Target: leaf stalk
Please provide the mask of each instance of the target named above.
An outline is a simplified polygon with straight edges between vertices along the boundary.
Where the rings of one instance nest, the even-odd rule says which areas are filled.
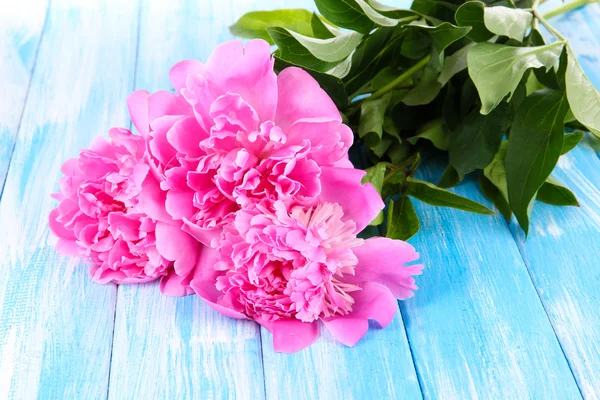
[[[430,61],[431,55],[427,55],[413,66],[407,70],[399,76],[390,82],[386,85],[375,92],[367,99],[371,100],[376,99],[382,96],[407,80],[412,77],[415,73],[421,69]]]
[[[549,19],[567,12],[588,4],[594,3],[600,0],[575,0],[564,4],[545,13],[543,15],[544,18]]]

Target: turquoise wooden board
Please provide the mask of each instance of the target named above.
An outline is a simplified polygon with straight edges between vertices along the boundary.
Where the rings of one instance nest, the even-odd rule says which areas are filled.
[[[425,398],[438,399],[491,398],[580,399],[578,388],[509,230],[501,216],[482,216],[444,208],[434,208],[415,201],[415,208],[421,219],[421,231],[411,241],[420,251],[427,267],[420,279],[421,291],[413,298],[401,304],[408,336]],[[469,180],[455,188],[457,194],[485,203],[485,199],[478,190],[476,182]],[[436,182],[443,169],[426,161],[420,169],[422,179]]]
[[[172,298],[161,295],[157,284],[149,284],[138,286],[119,286],[113,350],[113,371],[119,371],[111,374],[109,399],[136,398],[246,398],[251,399],[264,398],[264,390],[259,327],[250,321],[242,322],[224,317],[205,305],[198,297]],[[232,2],[222,2],[221,13],[210,7],[199,7],[196,1],[163,1],[146,4],[141,10],[136,80],[136,88],[153,91],[172,89],[168,77],[169,69],[178,61],[191,58],[205,60],[218,43],[229,38],[225,32],[236,16]]]
[[[560,208],[539,204],[532,213],[532,234],[526,239],[513,221],[511,229],[548,315],[582,393],[585,398],[600,398],[600,348],[597,344],[600,340],[600,296],[598,292],[600,281],[600,161],[597,156],[600,142],[588,135],[580,146],[561,158],[553,176],[576,194],[581,207]],[[600,88],[600,28],[597,23],[600,19],[600,5],[594,4],[554,19],[552,23],[573,42],[574,49],[583,68],[594,85]]]
[[[124,99],[133,88],[170,89],[167,72],[173,63],[188,58],[206,59],[216,44],[232,38],[226,27],[247,11],[290,7],[315,9],[311,0],[154,1],[150,2],[53,0],[45,27],[46,0],[26,0],[13,10],[0,10],[0,85],[11,88],[0,93],[0,185],[10,162],[0,206],[0,361],[0,399],[59,398],[344,398],[462,399],[475,398],[591,399],[600,397],[599,305],[600,260],[600,206],[598,142],[590,139],[562,159],[554,176],[575,191],[582,205],[580,209],[538,205],[533,213],[532,232],[526,242],[514,222],[509,226],[499,217],[486,217],[416,204],[422,219],[422,232],[412,240],[426,264],[416,297],[399,305],[402,311],[385,331],[374,327],[354,349],[339,344],[326,331],[313,347],[290,356],[273,352],[271,334],[250,322],[233,321],[217,314],[195,297],[177,299],[160,296],[157,285],[102,286],[91,283],[85,265],[56,255],[47,227],[47,214],[56,204],[47,194],[57,189],[60,163],[112,126],[130,126]],[[600,5],[591,5],[551,21],[570,39],[590,79],[600,87]],[[485,202],[472,181],[455,188],[457,193]],[[423,177],[432,180],[441,172],[436,165],[422,171]],[[403,0],[388,3],[408,6]]]
[[[56,254],[47,226],[47,214],[57,204],[48,194],[57,190],[61,161],[74,156],[97,134],[104,132],[113,124],[124,124],[128,120],[122,102],[132,86],[136,37],[137,5],[113,1],[102,6],[88,5],[82,10],[80,2],[55,1],[51,8],[38,56],[0,207],[0,325],[0,398],[22,399],[45,398],[71,398],[100,399],[106,397],[110,360],[116,292],[116,285],[100,286],[91,282],[86,266],[75,260],[61,257]]]
[[[33,2],[31,12],[24,12],[20,9],[11,7],[4,7],[0,13],[0,89],[0,139],[0,198],[6,176],[23,110],[29,87],[31,73],[36,60],[38,46],[46,18],[47,0],[41,0]]]

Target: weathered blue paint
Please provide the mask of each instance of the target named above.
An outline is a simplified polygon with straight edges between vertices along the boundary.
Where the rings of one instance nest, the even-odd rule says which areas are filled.
[[[55,202],[46,195],[56,189],[60,164],[111,126],[129,126],[125,100],[131,89],[169,90],[168,69],[178,60],[190,58],[205,60],[217,43],[233,38],[226,28],[246,11],[287,7],[315,9],[311,0],[228,0],[218,1],[166,0],[146,2],[115,0],[97,4],[76,0],[53,0],[46,20],[47,0],[26,0],[24,8],[34,11],[12,15],[0,12],[0,85],[0,184],[7,180],[0,210],[0,399],[59,398],[300,398],[381,398],[426,399],[505,398],[562,399],[600,397],[599,307],[600,261],[600,164],[597,141],[590,139],[561,159],[555,177],[576,192],[582,208],[557,208],[539,204],[533,211],[531,236],[525,241],[514,222],[508,227],[500,217],[484,217],[415,203],[422,220],[422,231],[412,240],[426,264],[416,297],[399,305],[402,311],[385,331],[373,328],[355,348],[346,348],[325,332],[314,346],[291,356],[273,352],[271,334],[251,322],[232,321],[214,312],[195,297],[178,299],[161,296],[155,284],[116,287],[93,285],[83,264],[56,255],[45,218]],[[570,39],[590,79],[599,87],[600,6],[590,5],[552,21]],[[455,188],[459,194],[484,201],[472,181]],[[430,181],[441,172],[432,164],[421,172]]]

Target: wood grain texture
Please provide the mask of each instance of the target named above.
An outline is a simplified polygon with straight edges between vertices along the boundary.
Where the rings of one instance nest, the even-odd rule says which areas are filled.
[[[395,319],[384,329],[379,329],[376,323],[370,325],[369,331],[361,341],[351,348],[347,347],[336,341],[325,328],[321,325],[321,337],[311,347],[294,354],[282,354],[273,352],[272,335],[262,328],[265,383],[267,398],[272,399],[405,399],[422,399],[421,393],[406,337],[401,315],[399,312]]]
[[[60,164],[66,159],[77,155],[80,148],[88,146],[93,136],[105,132],[114,124],[123,124],[127,121],[126,110],[123,100],[132,86],[137,24],[137,6],[134,2],[108,1],[99,6],[85,1],[56,1],[52,5],[39,53],[0,208],[0,395],[1,399],[68,398],[100,399],[106,397],[116,294],[115,285],[101,286],[90,281],[87,265],[57,255],[47,227],[47,214],[57,204],[48,194],[57,190]]]
[[[411,241],[420,252],[426,267],[419,283],[422,290],[413,298],[401,304],[407,332],[425,399],[461,399],[472,398],[495,399],[576,399],[581,397],[578,388],[509,230],[501,216],[481,216],[449,209],[433,207],[415,201],[415,207],[421,220],[421,231]],[[480,202],[486,202],[474,181],[468,181],[454,189],[457,193]],[[435,163],[425,162],[421,172],[425,179],[435,182],[442,171]]]
[[[35,63],[39,42],[45,22],[48,5],[46,0],[31,0],[13,4],[3,5],[0,14],[0,89],[0,141],[0,198],[5,180],[16,136],[29,86],[32,70]]]
[[[583,396],[589,399],[600,398],[600,314],[600,295],[598,290],[600,283],[600,160],[597,156],[600,143],[590,135],[585,138],[582,144],[560,159],[553,176],[576,194],[581,207],[552,207],[538,202],[532,213],[532,230],[527,240],[514,221],[510,226],[531,275],[533,282],[546,309]],[[594,85],[600,89],[600,28],[597,24],[600,19],[600,6],[595,3],[550,21],[570,40],[584,70]]]
[[[110,399],[150,398],[155,399],[187,398],[216,399],[257,399],[265,397],[259,327],[252,322],[229,319],[210,309],[196,296],[181,298],[171,298],[161,295],[157,285],[119,286],[109,395]],[[168,77],[169,69],[178,61],[193,58],[205,61],[215,46],[231,37],[227,29],[239,15],[254,8],[275,8],[283,5],[272,2],[239,2],[229,1],[202,3],[180,0],[163,0],[145,3],[141,13],[138,58],[136,70],[136,88],[152,91],[172,89]]]

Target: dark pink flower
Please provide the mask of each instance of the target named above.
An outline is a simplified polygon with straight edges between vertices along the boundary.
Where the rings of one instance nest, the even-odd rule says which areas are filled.
[[[391,322],[397,310],[396,299],[408,299],[416,288],[412,275],[420,274],[422,265],[402,266],[419,258],[417,253],[408,243],[382,238],[363,240],[355,237],[377,214],[383,207],[383,201],[370,185],[359,184],[365,172],[348,169],[344,172],[329,178],[333,185],[322,192],[314,206],[295,205],[289,208],[282,201],[256,203],[237,212],[234,221],[223,229],[219,246],[213,254],[214,268],[208,263],[198,270],[190,285],[204,300],[218,311],[235,318],[249,318],[255,320],[273,332],[276,351],[294,352],[310,345],[318,336],[318,321],[322,321],[338,340],[347,345],[353,345],[368,331],[368,319],[375,319],[384,327]],[[326,175],[332,172],[326,169]]]
[[[119,283],[147,282],[163,277],[162,287],[170,294],[185,294],[190,292],[185,287],[201,251],[201,246],[191,237],[179,229],[164,210],[164,194],[158,187],[158,183],[145,159],[145,140],[124,129],[114,128],[109,131],[110,142],[100,136],[95,140],[90,149],[81,151],[79,158],[68,160],[62,167],[63,177],[60,182],[60,192],[52,195],[61,202],[50,214],[49,224],[52,231],[58,238],[58,250],[66,254],[82,257],[92,261],[91,273],[94,280],[100,283],[114,282]],[[169,241],[176,240],[180,247],[187,244],[184,261],[181,254],[171,251]],[[172,285],[174,281],[183,282],[183,286]]]
[[[180,62],[171,69],[170,78],[177,93],[159,92],[152,94],[142,91],[135,92],[128,100],[133,122],[142,135],[148,138],[151,164],[161,179],[161,188],[167,192],[166,209],[174,219],[183,221],[185,230],[207,245],[216,244],[221,227],[233,221],[235,212],[251,203],[265,200],[312,205],[326,183],[322,176],[322,167],[350,167],[347,151],[353,140],[351,129],[341,123],[341,117],[333,102],[310,75],[298,68],[288,68],[277,76],[273,70],[273,60],[268,42],[255,40],[244,45],[238,41],[227,42],[218,46],[205,64],[192,60]]]

